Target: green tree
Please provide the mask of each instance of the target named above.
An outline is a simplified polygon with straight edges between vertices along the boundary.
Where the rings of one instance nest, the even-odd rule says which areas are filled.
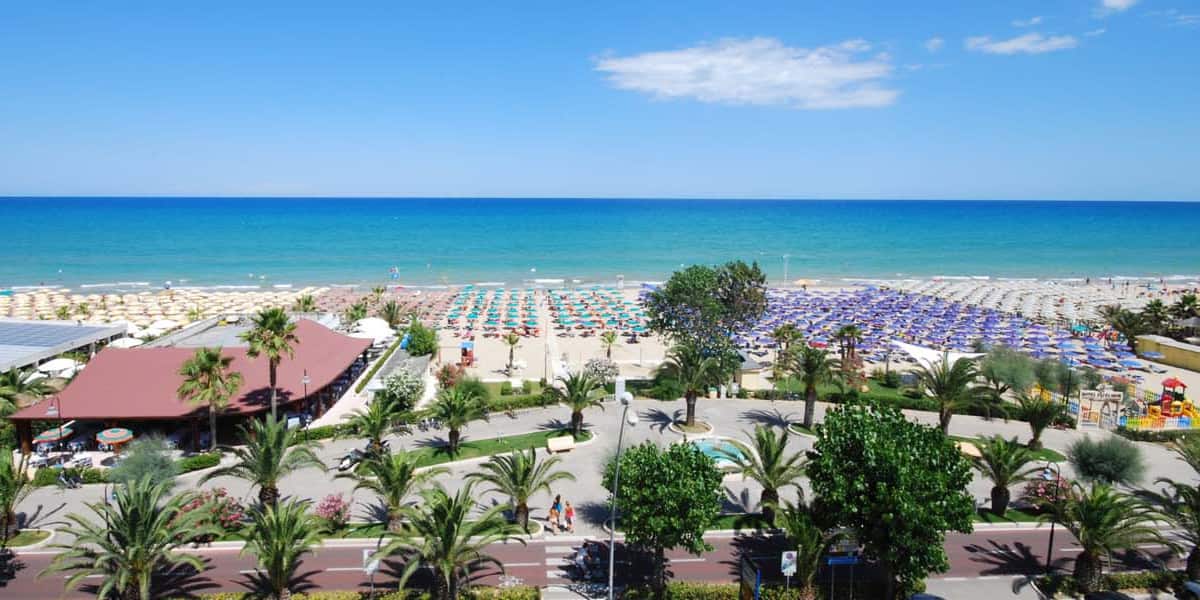
[[[153,484],[164,483],[170,487],[178,473],[178,468],[171,454],[171,448],[161,436],[149,436],[134,440],[127,445],[122,454],[122,460],[108,471],[108,480],[115,483],[130,483],[143,479],[149,479]]]
[[[405,317],[403,309],[397,301],[393,300],[389,300],[381,305],[377,313],[379,317],[385,321],[391,328],[396,329],[403,321]]]
[[[361,299],[351,305],[345,310],[344,315],[345,320],[352,323],[360,320],[366,318],[368,314],[369,306],[366,299]]]
[[[27,475],[28,458],[26,454],[18,461],[14,462],[14,453],[4,449],[0,454],[0,552],[7,548],[7,540],[18,532],[18,522],[16,508],[33,490],[32,482]]]
[[[502,336],[501,341],[508,347],[508,354],[507,371],[511,374],[514,368],[515,351],[519,346],[521,342],[521,337],[515,333],[511,332]]]
[[[36,402],[53,390],[40,378],[31,379],[34,370],[20,371],[14,367],[4,372],[0,372],[0,417],[4,417],[13,413],[22,403],[31,404]]]
[[[585,373],[570,373],[566,376],[560,376],[556,379],[563,386],[547,388],[545,392],[552,401],[566,403],[571,410],[571,429],[574,436],[578,438],[583,432],[584,410],[591,407],[600,407],[603,411],[603,406],[596,392],[603,390],[601,382]]]
[[[803,425],[807,428],[812,428],[818,396],[818,385],[830,381],[833,377],[834,365],[824,350],[805,345],[792,352],[789,363],[792,374],[804,382],[805,396],[805,404]]]
[[[1194,581],[1200,579],[1200,486],[1183,483],[1160,477],[1156,482],[1164,486],[1161,491],[1139,490],[1138,496],[1149,503],[1169,522],[1178,530],[1179,539],[1186,543],[1190,548],[1186,562],[1187,579]]]
[[[1200,297],[1193,293],[1186,293],[1181,295],[1177,301],[1171,305],[1168,310],[1170,315],[1177,319],[1185,319],[1193,317],[1200,316]]]
[[[789,544],[789,550],[796,550],[796,572],[792,579],[800,598],[816,598],[815,579],[820,570],[822,561],[825,557],[830,546],[842,536],[822,526],[810,507],[802,503],[792,504],[784,502],[777,518],[776,524],[783,532]]]
[[[669,351],[664,362],[657,369],[658,375],[676,382],[684,391],[686,411],[686,426],[695,427],[696,402],[700,394],[707,394],[709,387],[718,383],[722,377],[720,361],[711,356],[706,356],[698,346],[687,344],[678,344]]]
[[[241,335],[241,338],[249,344],[247,355],[253,359],[261,355],[268,358],[271,415],[277,418],[277,369],[284,356],[291,358],[294,354],[293,345],[299,342],[295,334],[296,325],[290,321],[286,312],[276,306],[259,311],[252,319],[253,327]]]
[[[310,294],[305,294],[297,297],[292,308],[294,312],[305,313],[317,312],[317,306],[314,297]]]
[[[1069,415],[1065,404],[1034,394],[1020,394],[1018,398],[1017,416],[1021,419],[1027,421],[1031,431],[1031,438],[1026,447],[1032,450],[1038,450],[1042,448],[1041,436],[1046,428]]]
[[[1159,299],[1152,299],[1143,307],[1142,314],[1148,328],[1156,334],[1163,334],[1168,330],[1170,321],[1170,312],[1164,303]]]
[[[423,356],[432,355],[437,352],[439,343],[437,333],[434,329],[427,327],[414,317],[411,322],[408,329],[409,340],[407,350],[411,356]]]
[[[440,600],[452,600],[459,597],[461,587],[469,580],[471,573],[481,565],[489,563],[504,571],[503,563],[485,552],[486,548],[493,544],[515,540],[524,544],[517,526],[508,522],[503,516],[504,506],[494,506],[483,509],[481,513],[472,517],[477,508],[474,498],[474,485],[470,482],[452,496],[439,486],[422,492],[422,502],[405,509],[407,525],[401,532],[388,534],[389,542],[374,555],[381,558],[397,554],[407,555],[407,561],[398,583],[399,588],[404,588],[409,579],[423,567],[431,568],[434,576],[434,597]]]
[[[172,568],[189,567],[201,572],[205,565],[199,556],[176,551],[197,536],[220,534],[215,527],[204,523],[205,511],[184,509],[196,497],[193,491],[170,497],[168,482],[156,483],[147,478],[117,487],[113,502],[96,502],[86,504],[95,517],[90,519],[75,513],[67,515],[73,537],[69,542],[53,546],[63,551],[56,555],[42,575],[71,572],[65,583],[67,589],[73,589],[88,578],[98,577],[96,597],[149,600],[159,596],[154,587],[154,577]]]
[[[551,493],[551,485],[560,481],[575,481],[574,475],[560,469],[561,457],[549,456],[541,461],[537,461],[536,450],[531,448],[526,451],[516,451],[507,455],[495,456],[481,466],[479,471],[470,476],[471,480],[492,485],[491,490],[509,498],[509,506],[513,512],[513,520],[525,531],[529,530],[529,499],[539,492]]]
[[[368,447],[372,455],[380,455],[384,453],[383,438],[392,431],[404,414],[400,409],[398,401],[387,395],[377,396],[370,403],[347,414],[343,418],[358,436],[365,437],[368,441]]]
[[[834,337],[839,344],[841,355],[841,359],[843,363],[853,364],[857,356],[857,344],[862,340],[863,336],[862,330],[856,325],[852,324],[848,324],[840,327],[835,333]]]
[[[404,414],[412,411],[425,392],[425,382],[421,374],[412,372],[405,369],[401,369],[384,379],[382,388],[373,393],[373,401],[383,400],[393,402],[400,413]]]
[[[979,372],[998,399],[1011,390],[1019,394],[1027,392],[1032,386],[1035,381],[1033,361],[1028,355],[1007,346],[1002,345],[991,349],[979,362]]]
[[[962,358],[951,361],[947,352],[942,359],[931,364],[921,364],[917,374],[919,385],[926,396],[938,403],[939,424],[943,434],[947,434],[951,420],[955,412],[986,402],[990,396],[986,389],[976,386],[974,382],[979,373],[973,360]]]
[[[776,362],[780,362],[780,357],[786,356],[790,350],[792,344],[802,338],[802,332],[792,323],[785,323],[771,330],[770,336],[776,344]]]
[[[853,403],[834,408],[817,428],[817,437],[806,468],[818,512],[829,516],[832,525],[845,527],[853,532],[869,557],[877,558],[888,587],[887,599],[896,598],[898,592],[914,588],[929,572],[943,572],[949,567],[944,547],[944,531],[971,532],[975,503],[967,489],[971,479],[971,466],[949,439],[937,430],[908,421],[897,408]]]
[[[1118,436],[1113,435],[1095,439],[1089,436],[1072,443],[1068,448],[1068,459],[1078,477],[1084,481],[1131,485],[1141,480],[1145,469],[1145,463],[1140,449],[1133,443]]]
[[[787,448],[789,437],[785,431],[759,425],[749,437],[751,451],[721,449],[723,456],[735,465],[745,479],[752,479],[761,486],[760,504],[764,520],[769,524],[775,524],[775,510],[779,503],[781,490],[790,486],[802,491],[799,485],[800,479],[803,475],[805,458],[803,453],[798,452],[788,455]]]
[[[237,461],[232,464],[220,467],[206,474],[200,481],[201,485],[218,477],[227,476],[241,478],[259,489],[258,495],[261,505],[276,505],[279,499],[278,483],[288,474],[309,467],[324,470],[324,466],[314,453],[315,443],[301,439],[297,430],[287,428],[285,422],[279,421],[272,416],[262,419],[249,419],[249,427],[243,425],[239,427],[244,445],[230,449]]]
[[[654,563],[653,587],[660,599],[666,590],[665,550],[681,547],[695,556],[712,549],[703,539],[704,532],[714,522],[721,505],[722,475],[711,459],[691,444],[674,444],[663,450],[649,441],[622,452],[620,459],[619,489],[615,493],[619,527],[625,532],[626,543],[651,555]],[[613,464],[604,469],[604,486],[613,492]]]
[[[474,389],[462,385],[442,390],[429,409],[429,415],[438,420],[448,429],[448,452],[452,455],[457,454],[461,436],[461,431],[470,421],[480,419],[487,420],[487,408],[483,397]]]
[[[380,500],[386,509],[388,517],[388,530],[394,532],[400,531],[405,507],[410,496],[421,489],[437,476],[449,472],[444,468],[418,470],[418,461],[406,452],[368,456],[353,472],[337,474],[337,478],[351,479],[356,483],[354,491],[365,490],[374,493]]]
[[[1165,537],[1154,523],[1160,517],[1149,505],[1134,496],[1122,493],[1105,483],[1096,483],[1087,488],[1075,482],[1071,492],[1058,502],[1047,502],[1048,511],[1042,518],[1056,522],[1068,530],[1077,540],[1081,550],[1074,560],[1073,576],[1078,592],[1087,594],[1101,589],[1103,574],[1103,558],[1119,550],[1133,549],[1142,544],[1162,544],[1174,549],[1175,543]]]
[[[291,500],[277,505],[264,505],[251,512],[249,525],[239,535],[246,543],[241,551],[241,555],[252,554],[256,557],[257,577],[260,585],[270,591],[272,597],[278,600],[290,600],[302,557],[312,551],[312,547],[320,541],[320,526],[315,516],[308,512],[310,502]]]
[[[670,339],[673,344],[684,344],[696,347],[709,356],[716,356],[727,351],[731,345],[731,336],[759,319],[766,310],[766,278],[756,263],[748,265],[740,260],[715,267],[695,265],[673,273],[667,282],[649,294],[645,299],[649,328]]]
[[[192,357],[185,362],[178,373],[184,378],[177,391],[179,397],[190,404],[204,406],[209,414],[210,434],[210,449],[215,449],[217,444],[217,415],[227,409],[231,399],[241,386],[243,382],[242,374],[229,370],[233,357],[222,355],[222,348],[198,348]]]
[[[1124,308],[1121,308],[1105,316],[1108,325],[1124,337],[1132,350],[1136,353],[1137,337],[1150,332],[1150,327],[1143,315]]]
[[[973,465],[982,475],[994,484],[990,492],[991,502],[991,512],[1001,517],[1005,515],[1010,498],[1010,486],[1029,480],[1029,476],[1040,471],[1036,466],[1029,466],[1036,458],[1032,451],[1019,443],[1015,437],[1009,440],[997,435],[987,439],[978,446],[980,456],[973,459]]]
[[[606,358],[610,360],[612,359],[612,352],[613,348],[620,343],[617,332],[612,330],[607,330],[600,334],[600,340],[606,352]]]

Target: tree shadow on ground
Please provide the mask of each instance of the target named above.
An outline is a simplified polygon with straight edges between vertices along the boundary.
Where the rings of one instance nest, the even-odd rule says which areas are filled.
[[[802,416],[792,412],[784,413],[778,409],[771,410],[763,409],[755,409],[742,412],[739,416],[739,420],[744,422],[773,427],[786,428],[789,423],[801,420]]]
[[[962,547],[971,555],[970,561],[985,566],[979,575],[1029,575],[1042,573],[1045,569],[1044,558],[1036,555],[1034,549],[1027,544],[1019,542],[1001,544],[992,539],[983,544],[968,544]],[[1055,568],[1065,567],[1070,559],[1065,556],[1060,556],[1052,563]]]
[[[588,501],[575,505],[577,518],[584,522],[595,525],[603,525],[608,521],[610,514],[610,510],[609,505],[605,502]]]
[[[166,571],[157,573],[152,581],[151,598],[178,598],[182,600],[199,598],[203,594],[221,587],[204,574],[212,568],[210,559],[204,559],[205,567],[200,572],[186,565],[179,565]],[[89,582],[78,587],[80,591],[94,595],[98,593],[100,585]]]
[[[677,410],[672,414],[668,414],[665,410],[654,408],[643,410],[638,416],[647,421],[651,430],[656,428],[660,434],[665,432],[672,423],[681,419],[684,412],[681,408]]]
[[[0,549],[0,588],[6,587],[9,581],[15,579],[17,573],[25,569],[26,567],[25,563],[19,560],[14,552],[9,548]]]
[[[538,429],[545,431],[560,431],[570,429],[570,422],[559,418],[552,418],[538,425]],[[587,429],[589,425],[585,417],[584,428]]]
[[[380,568],[376,575],[376,589],[395,589],[409,562],[417,559],[414,553],[408,552],[401,552],[393,556],[380,561]],[[433,592],[435,583],[434,572],[429,568],[418,568],[406,583],[405,589],[418,592],[423,591]],[[487,563],[483,564],[474,563],[467,568],[466,578],[468,586],[473,586],[485,579],[503,574],[502,570],[493,564]],[[389,582],[385,585],[379,585],[379,581]],[[368,582],[364,581],[360,587]]]
[[[757,507],[757,502],[749,488],[743,488],[740,493],[735,493],[728,488],[724,488],[724,495],[722,502],[721,513],[742,512],[748,513]]]
[[[36,508],[32,513],[25,511],[21,511],[16,514],[18,527],[22,529],[27,528],[44,528],[50,525],[61,524],[67,524],[67,521],[49,521],[53,516],[65,510],[67,505],[64,501],[56,507],[48,510],[44,504],[38,504]]]
[[[246,573],[237,583],[245,588],[253,597],[266,599],[274,597],[269,581],[264,573],[257,571]],[[312,577],[320,573],[320,568],[307,571],[299,572],[292,578],[289,588],[294,593],[301,593],[318,588],[312,581]]]

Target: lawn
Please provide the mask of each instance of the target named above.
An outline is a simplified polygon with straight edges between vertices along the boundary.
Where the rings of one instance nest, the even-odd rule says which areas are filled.
[[[987,509],[981,508],[977,512],[974,519],[976,522],[987,523],[1004,524],[1038,522],[1040,517],[1037,514],[1024,509],[1008,509],[1003,517],[998,516]]]
[[[545,448],[547,438],[570,434],[564,430],[542,431],[500,438],[485,438],[471,439],[461,442],[458,451],[455,455],[450,455],[444,447],[413,449],[410,454],[417,458],[418,466],[424,467],[462,460],[533,448]],[[592,434],[586,431],[575,441],[580,442],[591,440]]]
[[[1066,460],[1065,456],[1055,450],[1044,447],[1033,452],[1036,461],[1040,461],[1061,462]],[[977,446],[985,440],[978,437],[974,438],[961,436],[955,436],[951,435],[950,438],[956,441],[968,442]]]
[[[50,532],[39,530],[31,530],[27,529],[21,531],[7,541],[7,547],[18,547],[32,545],[43,541],[50,536]]]

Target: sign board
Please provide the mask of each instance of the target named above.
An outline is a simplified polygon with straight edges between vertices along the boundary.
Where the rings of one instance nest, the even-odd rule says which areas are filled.
[[[781,572],[785,577],[790,577],[795,575],[797,568],[797,551],[785,551],[781,553]]]
[[[362,551],[363,570],[366,575],[370,576],[377,572],[379,568],[379,559],[371,560],[372,550],[364,548]]]
[[[826,559],[827,564],[831,566],[844,565],[855,565],[860,562],[860,558],[857,556],[831,556]]]

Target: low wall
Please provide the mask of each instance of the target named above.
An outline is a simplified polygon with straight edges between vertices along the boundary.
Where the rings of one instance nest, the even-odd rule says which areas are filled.
[[[1150,351],[1160,352],[1163,357],[1154,361],[1193,371],[1200,371],[1200,346],[1189,344],[1162,336],[1152,335],[1138,336],[1137,349],[1139,353]]]

